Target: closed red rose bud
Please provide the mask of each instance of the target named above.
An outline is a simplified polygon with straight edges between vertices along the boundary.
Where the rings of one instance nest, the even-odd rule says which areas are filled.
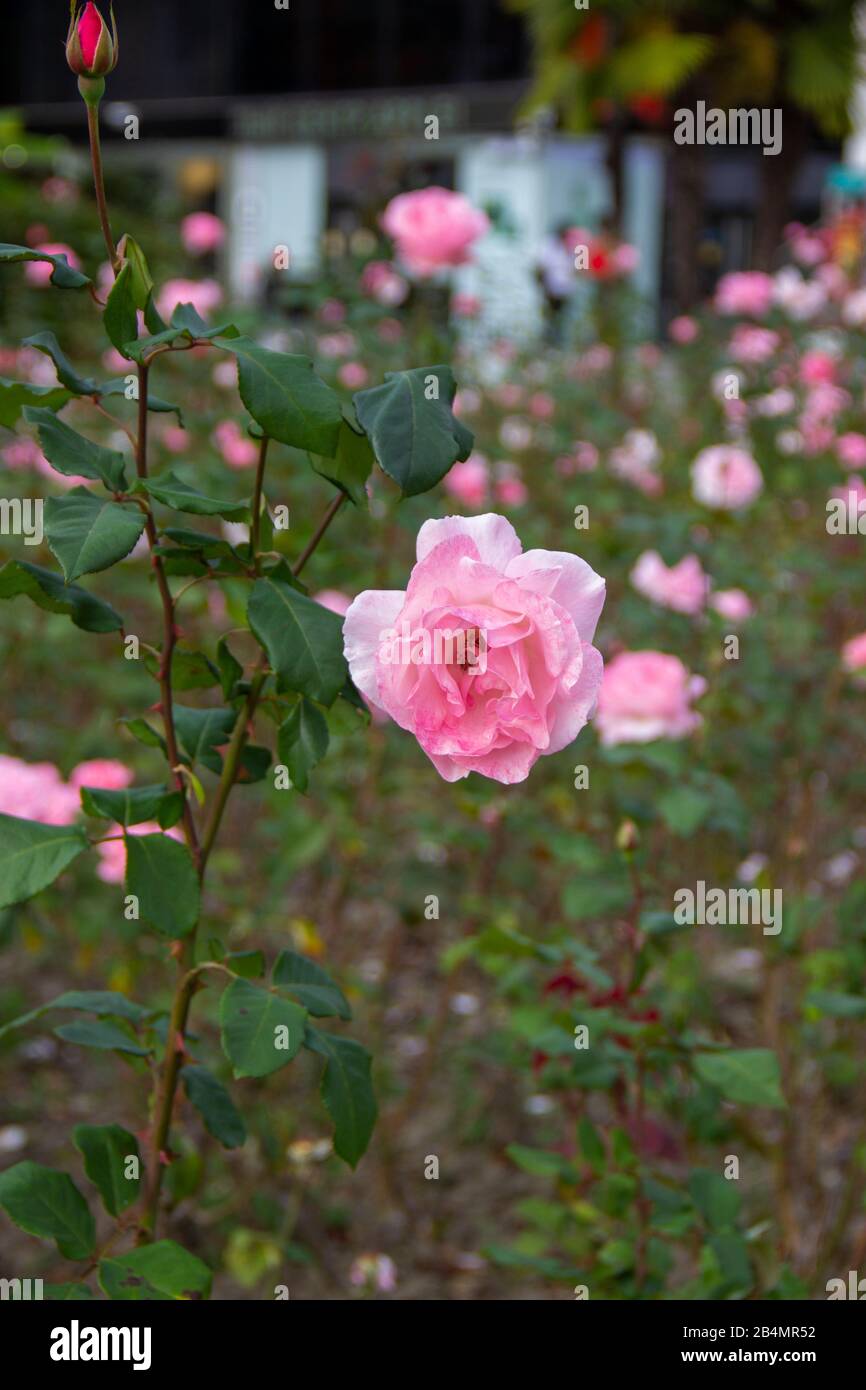
[[[110,29],[92,0],[88,0],[82,12],[74,10],[67,37],[66,48],[67,64],[73,72],[84,78],[100,78],[113,71],[118,59],[118,41],[112,9]]]

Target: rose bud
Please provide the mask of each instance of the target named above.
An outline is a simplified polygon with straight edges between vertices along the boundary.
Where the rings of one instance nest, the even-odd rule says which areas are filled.
[[[82,12],[74,8],[66,41],[66,57],[69,68],[81,78],[100,78],[111,72],[117,64],[119,48],[113,12],[111,9],[111,31],[92,0],[88,0]]]

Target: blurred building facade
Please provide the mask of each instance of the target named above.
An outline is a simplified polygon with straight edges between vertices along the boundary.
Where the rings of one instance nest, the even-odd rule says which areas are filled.
[[[107,156],[156,163],[192,206],[211,206],[229,223],[225,270],[235,295],[256,295],[278,245],[289,247],[294,275],[309,277],[320,260],[323,231],[373,227],[384,202],[405,188],[437,183],[462,189],[478,204],[497,211],[497,226],[506,229],[489,273],[500,276],[502,254],[510,258],[512,279],[536,295],[534,268],[543,239],[562,224],[598,226],[611,209],[604,136],[564,137],[540,125],[522,128],[517,117],[529,74],[529,45],[520,20],[495,0],[438,0],[430,7],[393,0],[292,0],[242,5],[233,0],[155,0],[136,7],[118,0],[121,60],[104,105]],[[58,5],[36,0],[11,15],[0,60],[6,103],[20,108],[30,128],[82,140],[84,124],[59,42],[53,41]],[[625,138],[622,234],[641,249],[637,288],[654,307],[665,309],[671,275],[670,229],[677,212],[667,196],[670,140],[636,125]],[[700,254],[710,283],[719,271],[746,261],[760,182],[754,151],[717,149],[708,160],[706,219]],[[807,221],[817,215],[826,174],[838,153],[816,146],[803,163],[795,199],[797,215]],[[139,140],[124,140],[129,114],[139,117]]]

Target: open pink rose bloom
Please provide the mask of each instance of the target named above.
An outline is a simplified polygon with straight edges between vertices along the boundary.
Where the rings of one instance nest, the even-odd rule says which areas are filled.
[[[605,596],[605,583],[584,560],[568,552],[524,551],[512,525],[502,516],[487,514],[472,518],[452,517],[424,522],[417,537],[417,560],[406,591],[364,591],[348,609],[344,627],[345,652],[353,680],[366,699],[415,736],[443,779],[454,782],[474,772],[506,784],[523,781],[539,756],[563,750],[576,738],[593,711],[603,672],[602,655],[591,645]]]

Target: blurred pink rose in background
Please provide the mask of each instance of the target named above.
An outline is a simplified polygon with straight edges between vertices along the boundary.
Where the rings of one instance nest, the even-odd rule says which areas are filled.
[[[459,317],[470,318],[477,318],[481,312],[483,306],[480,296],[458,291],[453,297],[451,303],[452,312]]]
[[[69,777],[70,785],[78,789],[84,786],[88,786],[103,790],[121,790],[130,785],[133,780],[134,773],[121,762],[111,759],[95,759],[82,762],[75,767]]]
[[[369,379],[369,374],[367,369],[361,362],[351,361],[340,366],[337,375],[340,384],[350,390],[357,390],[365,386]]]
[[[689,316],[681,315],[671,320],[668,330],[669,335],[673,341],[681,345],[685,345],[694,341],[699,336],[700,330],[698,322]]]
[[[489,474],[489,466],[486,458],[478,453],[470,455],[465,461],[455,463],[443,479],[443,486],[448,493],[466,506],[478,509],[484,505],[488,496]]]
[[[780,341],[779,335],[772,330],[757,325],[741,324],[734,329],[729,346],[729,352],[734,360],[745,363],[763,363],[770,359],[778,348]]]
[[[656,651],[621,652],[606,665],[595,718],[603,744],[610,746],[626,742],[648,742],[658,738],[682,738],[702,724],[702,717],[691,709],[691,702],[701,696],[707,688],[703,677],[691,676],[679,658]]]
[[[568,747],[586,723],[596,701],[603,659],[591,643],[605,597],[605,582],[575,554],[537,550],[524,553],[512,525],[500,515],[425,521],[417,537],[417,560],[406,591],[364,591],[352,603],[344,623],[345,652],[356,687],[415,737],[442,777],[452,783],[473,771],[508,785],[525,780],[538,757]],[[435,632],[443,629],[471,636],[474,654],[470,661],[449,664],[435,646]],[[426,657],[421,637],[428,633]]]
[[[846,670],[857,673],[866,672],[866,631],[845,642],[842,651],[842,662]]]
[[[65,782],[57,767],[49,762],[31,764],[12,756],[0,754],[0,812],[23,819],[32,820],[51,825],[66,825],[74,821],[80,809],[80,799],[78,790]]]
[[[840,436],[836,441],[836,451],[841,463],[847,468],[859,468],[866,464],[866,436],[856,432],[849,432]]]
[[[226,463],[231,467],[241,469],[255,466],[258,458],[258,445],[243,432],[235,420],[226,420],[219,423],[213,431],[213,440]]]
[[[496,466],[496,480],[494,484],[494,495],[497,502],[506,507],[513,508],[522,507],[529,500],[529,491],[521,476],[519,467],[515,464],[502,462]]]
[[[763,487],[762,474],[753,457],[743,448],[731,445],[718,445],[702,450],[693,463],[691,469],[693,496],[700,502],[712,508],[728,510],[738,510],[747,506],[759,495]]]
[[[363,270],[360,283],[362,291],[384,307],[395,308],[405,301],[409,293],[409,284],[389,261],[370,261]]]
[[[657,604],[682,613],[693,615],[701,611],[706,605],[709,581],[696,555],[686,556],[674,566],[668,567],[656,551],[646,551],[638,559],[631,573],[631,581],[636,590]]]
[[[774,283],[770,276],[758,271],[730,272],[723,276],[716,287],[715,306],[718,312],[725,315],[743,315],[761,319],[768,313],[773,301]]]
[[[185,216],[181,223],[181,237],[185,250],[193,255],[202,255],[214,252],[223,244],[226,234],[225,226],[221,219],[214,214],[206,211],[198,211]]]
[[[835,383],[837,368],[836,358],[825,352],[814,350],[803,354],[799,366],[799,376],[802,383],[811,386]]]
[[[333,589],[325,589],[313,595],[314,601],[341,617],[344,617],[353,600],[341,591]]]
[[[713,593],[710,598],[710,606],[726,620],[733,623],[743,621],[751,617],[754,610],[753,604],[746,593],[740,589],[734,588],[727,590],[720,590]]]
[[[461,265],[468,261],[472,244],[488,230],[490,224],[487,215],[474,207],[465,195],[437,186],[398,195],[388,205],[382,217],[382,226],[395,243],[400,257],[412,272],[422,277],[428,276],[443,268]]]
[[[25,277],[30,286],[43,287],[48,285],[54,269],[53,263],[47,261],[28,261],[23,264]],[[68,245],[61,243],[43,243],[33,246],[33,250],[56,256],[65,255],[70,267],[76,270],[81,270],[81,262],[75,253]]]
[[[205,319],[223,302],[223,290],[216,280],[210,279],[199,281],[180,279],[171,279],[164,284],[157,297],[156,303],[158,311],[167,322],[176,307],[183,303],[190,303],[198,314]]]

